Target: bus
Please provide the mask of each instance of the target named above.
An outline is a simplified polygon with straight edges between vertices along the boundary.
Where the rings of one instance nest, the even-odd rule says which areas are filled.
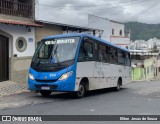
[[[28,78],[28,89],[32,91],[40,92],[42,96],[49,96],[53,92],[72,92],[79,98],[85,96],[86,91],[101,89],[106,88],[113,88],[120,91],[121,86],[127,84],[131,82],[131,63],[130,54],[129,50],[115,45],[111,43],[89,34],[84,34],[78,33],[76,34],[65,34],[61,35],[49,36],[41,40],[37,47],[30,66]]]

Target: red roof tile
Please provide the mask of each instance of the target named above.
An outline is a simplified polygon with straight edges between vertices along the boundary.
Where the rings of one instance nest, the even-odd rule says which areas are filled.
[[[30,22],[23,22],[11,20],[0,20],[0,23],[9,24],[18,25],[29,26],[36,27],[40,27],[44,25],[42,25]]]

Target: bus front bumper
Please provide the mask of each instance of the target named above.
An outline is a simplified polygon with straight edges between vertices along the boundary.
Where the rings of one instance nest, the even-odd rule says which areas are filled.
[[[46,82],[48,81],[40,82],[35,81],[37,80],[32,80],[28,78],[28,90],[35,91],[39,91],[43,90],[54,91],[61,92],[74,91],[75,87],[75,83],[72,79],[68,79],[63,81],[58,80],[55,82]]]

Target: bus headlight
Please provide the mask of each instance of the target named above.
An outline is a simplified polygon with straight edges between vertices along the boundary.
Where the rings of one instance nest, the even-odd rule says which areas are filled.
[[[65,80],[66,79],[73,74],[73,71],[69,71],[71,72],[64,73],[59,79],[60,80]]]
[[[29,77],[31,80],[35,80],[34,76],[30,73],[29,72]]]

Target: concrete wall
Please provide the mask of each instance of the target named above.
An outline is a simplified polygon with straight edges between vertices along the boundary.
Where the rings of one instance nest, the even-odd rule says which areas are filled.
[[[32,12],[31,10],[32,14],[32,17],[30,18],[28,18],[16,16],[11,15],[3,14],[0,13],[0,19],[7,20],[21,21],[24,22],[34,22],[35,16],[35,0],[31,0],[32,4],[31,2],[32,8]],[[17,2],[18,2],[18,1],[17,0]]]
[[[155,63],[156,59],[157,58],[153,57],[152,58],[144,60],[144,65],[146,69],[146,79],[151,79],[155,78],[155,72],[156,74],[155,70],[156,64]]]
[[[117,45],[125,48],[126,47],[130,48],[129,47],[130,43],[130,38],[128,37],[117,37],[111,36],[111,42]]]
[[[31,32],[28,32],[28,28],[27,30],[26,26],[13,25],[1,24],[0,25],[0,30],[1,30],[13,36],[13,53],[11,54],[15,55],[13,54],[17,54],[17,57],[20,57],[33,56],[35,49],[35,30],[32,26],[31,28]],[[17,51],[15,43],[16,43],[17,38],[19,38],[20,37],[24,37],[26,39],[27,43],[27,47],[25,51],[23,52],[19,52]],[[33,39],[33,41],[31,42],[29,42],[29,38]],[[10,41],[10,45],[11,47],[11,43]]]
[[[156,68],[158,69],[156,70],[157,71],[157,77],[155,78],[160,79],[160,57],[157,58]],[[160,56],[160,55],[159,55]]]
[[[13,25],[0,24],[0,33],[5,36],[9,38],[9,79],[18,83],[27,83],[27,79],[29,67],[30,67],[31,59],[34,53],[35,49],[35,32],[34,28],[31,28],[31,32],[28,32],[28,31],[25,26]],[[24,38],[27,42],[27,47],[25,51],[23,52],[21,52],[17,51],[16,46],[16,39],[20,37],[24,37]],[[29,38],[33,39],[32,40],[32,42],[29,41]],[[14,57],[15,54],[17,54],[17,57]]]
[[[11,59],[11,69],[10,80],[11,80],[17,83],[23,83],[27,84],[28,75],[29,69],[31,62],[32,57],[14,57],[9,59]]]
[[[132,69],[132,80],[143,80],[144,78],[144,69],[142,68],[137,68],[139,67]]]
[[[88,27],[91,28],[96,29],[103,30],[103,32],[101,36],[103,36],[101,38],[110,42],[110,34],[111,36],[110,32],[111,26],[110,28],[111,24],[110,26],[110,21],[107,19],[99,17],[92,15],[89,14],[88,17]]]
[[[125,35],[124,36],[124,31],[125,27],[124,24],[122,24],[114,22],[111,21],[110,23],[111,27],[110,30],[110,34],[113,36],[120,36],[120,30],[122,30],[122,36],[120,37],[124,37]],[[112,29],[114,29],[114,35],[112,35]]]
[[[14,25],[8,24],[4,24],[0,23],[0,34],[1,34],[9,38],[9,79],[18,83],[27,83],[28,71],[30,66],[31,60],[32,57],[35,51],[35,29],[34,27],[30,27],[31,31],[31,33],[26,26]],[[31,0],[32,8],[32,15],[34,15],[30,18],[20,17],[11,15],[1,14],[0,15],[0,19],[4,20],[8,20],[33,23],[34,22],[35,14],[35,0]],[[23,52],[19,52],[16,48],[16,42],[19,37],[23,37],[27,43],[27,48]],[[14,57],[14,55],[17,55],[17,57]]]
[[[157,57],[153,57],[149,59],[145,59],[143,62],[142,60],[140,64],[144,64],[144,68],[142,67],[138,67],[138,66],[134,68],[132,68],[132,79],[135,80],[144,80],[155,79],[156,77],[156,65]],[[134,63],[133,61],[132,63]]]
[[[119,23],[115,22],[110,21],[112,22],[110,22],[111,27],[110,31],[111,35],[111,39],[110,37],[112,43],[113,43],[119,46],[124,47],[129,47],[130,41],[130,37],[125,37],[125,31],[124,33],[125,28],[124,24]],[[114,34],[112,36],[112,30],[114,30]],[[120,29],[122,31],[122,35],[120,35]]]
[[[45,37],[48,36],[60,34],[63,34],[63,31],[61,26],[59,26],[48,24],[44,24],[44,26],[42,27],[36,27],[35,30],[35,38],[36,42],[39,41]]]
[[[0,14],[0,19],[7,20],[9,20],[20,21],[20,20],[24,22],[34,22],[34,20],[29,18],[20,17],[9,15]]]
[[[99,16],[90,15],[89,13],[88,18],[88,24],[89,28],[100,29],[98,30],[103,30],[102,36],[101,38],[108,41],[113,43],[119,46],[126,47],[126,46],[129,47],[130,41],[130,37],[125,37],[125,31],[124,33],[125,27],[126,26],[122,23],[117,22],[108,20],[109,19],[98,17]],[[114,29],[114,35],[112,35],[112,29]],[[120,30],[122,31],[122,35],[120,35]]]

